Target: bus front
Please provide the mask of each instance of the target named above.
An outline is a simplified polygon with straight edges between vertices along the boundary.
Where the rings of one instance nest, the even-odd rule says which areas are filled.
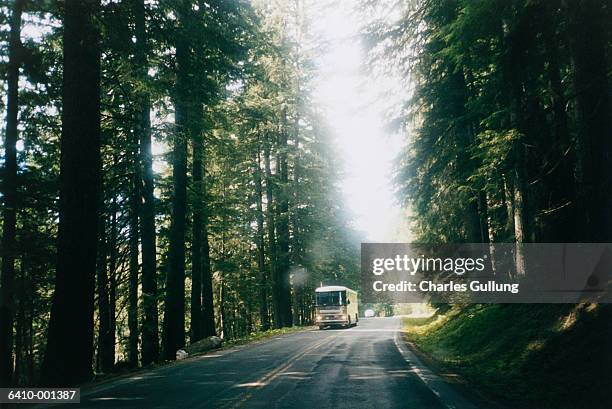
[[[332,286],[330,287],[321,287],[316,289],[316,324],[322,329],[327,326],[343,326],[350,325],[351,321],[347,311],[347,295],[346,288],[338,286]]]

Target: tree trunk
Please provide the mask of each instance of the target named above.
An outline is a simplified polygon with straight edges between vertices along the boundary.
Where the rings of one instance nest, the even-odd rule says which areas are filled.
[[[269,260],[269,271],[272,282],[273,291],[272,292],[272,297],[274,317],[274,325],[276,329],[281,327],[279,318],[281,314],[280,310],[279,283],[277,261],[277,245],[275,235],[275,212],[273,198],[273,179],[271,169],[271,149],[268,134],[264,142],[264,161],[266,181],[266,208],[268,236]]]
[[[6,387],[10,385],[13,371],[13,335],[14,305],[15,255],[17,175],[17,167],[16,146],[18,135],[18,128],[19,94],[18,89],[21,42],[20,38],[21,30],[22,10],[26,0],[15,0],[13,6],[10,22],[9,51],[7,73],[7,109],[6,130],[4,144],[5,153],[4,162],[4,174],[2,188],[2,193],[4,197],[3,218],[2,247],[1,252],[2,256],[0,290],[0,387]]]
[[[141,185],[138,149],[138,139],[136,139],[133,149],[134,170],[132,186],[132,194],[130,199],[129,240],[129,283],[128,306],[128,327],[129,331],[128,348],[128,361],[131,367],[138,367],[138,284],[139,262],[139,220],[138,216],[140,209],[140,185]]]
[[[292,226],[292,235],[291,254],[294,266],[300,268],[303,262],[302,257],[302,247],[300,225],[301,220],[300,215],[300,131],[299,127],[300,115],[300,83],[298,78],[297,83],[297,90],[298,100],[296,104],[296,118],[294,119],[293,134],[294,139],[293,178],[292,198],[293,202],[291,206],[291,210],[292,218],[291,222]],[[302,318],[299,300],[302,300],[300,295],[304,290],[305,282],[301,281],[294,287],[295,297],[294,310],[298,324],[302,325]],[[298,58],[296,64],[300,63]],[[299,68],[296,75],[299,75]]]
[[[163,344],[164,358],[168,360],[175,359],[175,352],[185,345],[185,295],[184,291],[185,275],[185,243],[186,221],[186,186],[187,146],[183,132],[178,130],[175,139],[173,155],[173,199],[172,216],[169,247],[165,305]],[[181,108],[177,107],[176,114],[178,124],[180,129],[183,122]]]
[[[594,0],[568,1],[571,40],[570,47],[574,65],[574,83],[576,95],[579,130],[578,134],[582,175],[580,201],[580,213],[584,215],[582,240],[593,242],[608,242],[612,237],[612,190],[610,186],[612,179],[609,168],[612,157],[612,122],[605,50],[606,44],[605,16],[607,15],[600,1]]]
[[[55,290],[52,303],[45,357],[42,368],[42,385],[64,386],[73,385],[91,379],[92,375],[94,293],[101,172],[100,143],[100,54],[98,22],[99,0],[86,1],[70,0],[65,2],[63,34],[64,61],[63,66],[63,96],[60,177],[59,220]]]
[[[108,289],[109,299],[109,311],[108,352],[108,365],[109,371],[113,369],[115,361],[116,327],[116,316],[117,266],[117,199],[114,194],[111,203],[111,226],[109,248],[109,253],[110,257],[109,262],[109,285]],[[115,156],[113,163],[117,165],[117,160]]]
[[[504,207],[505,212],[504,225],[504,235],[509,238],[514,235],[514,198],[513,188],[509,179],[508,175],[502,175],[502,182],[500,187],[502,194],[502,200]]]
[[[219,292],[220,318],[221,338],[225,339],[229,339],[227,324],[226,313],[226,294],[225,285],[223,279],[221,279],[219,285]]]
[[[176,351],[185,345],[185,294],[184,290],[185,276],[185,242],[187,205],[186,201],[187,163],[187,141],[190,116],[189,102],[187,97],[189,93],[189,51],[185,42],[180,39],[176,42],[177,74],[177,86],[175,102],[175,114],[176,130],[174,138],[173,161],[173,184],[172,213],[169,246],[168,263],[169,270],[167,274],[163,342],[164,359],[174,360]]]
[[[214,306],[213,292],[212,275],[210,260],[210,249],[208,235],[208,220],[206,206],[203,206],[202,235],[202,307],[203,329],[203,337],[215,336],[217,334],[215,325]],[[203,195],[205,198],[205,186],[203,180]]]
[[[109,336],[110,328],[110,311],[108,270],[107,257],[108,249],[105,224],[106,219],[106,215],[103,211],[100,216],[99,228],[100,233],[98,253],[97,274],[98,320],[99,318],[98,331],[98,348],[97,357],[98,369],[102,372],[107,373],[111,370],[112,366],[110,351],[110,340]],[[104,207],[103,201],[100,208]]]
[[[138,117],[136,123],[140,149],[140,166],[143,184],[142,189],[142,206],[140,206],[140,220],[142,255],[142,304],[143,308],[142,337],[142,365],[144,366],[159,360],[158,310],[157,304],[156,245],[154,182],[152,163],[152,142],[150,120],[150,96],[146,89],[148,64],[147,57],[148,50],[144,0],[134,0],[135,30],[136,43],[135,48],[135,67],[137,78],[142,84],[137,100]]]
[[[564,94],[560,68],[558,40],[556,33],[556,28],[558,16],[555,10],[558,5],[555,1],[542,2],[544,15],[542,29],[542,37],[548,61],[547,68],[547,73],[550,85],[553,120],[552,134],[554,138],[550,143],[554,148],[555,160],[560,162],[558,167],[551,176],[551,192],[552,200],[551,205],[554,210],[551,219],[548,224],[545,238],[547,242],[574,242],[578,240],[577,233],[578,228],[577,213],[576,181],[574,174],[574,169],[576,164],[574,148],[571,141],[568,126],[568,118],[565,107],[566,101]]]
[[[202,259],[203,211],[203,204],[205,199],[203,195],[202,181],[203,163],[203,141],[201,129],[198,125],[192,132],[193,146],[193,168],[192,172],[193,182],[193,199],[192,253],[191,314],[191,330],[190,343],[200,340],[203,336],[202,281]],[[199,112],[193,112],[198,118],[198,124],[201,123],[201,106]]]
[[[28,278],[25,292],[29,295],[26,299],[27,302],[25,307],[26,311],[26,319],[24,323],[25,331],[25,364],[24,373],[25,385],[30,385],[36,382],[34,375],[34,325],[34,308],[36,285],[36,268],[29,268],[24,271],[28,271]]]
[[[527,216],[528,218],[526,191],[526,182],[525,137],[523,133],[523,122],[522,83],[520,79],[512,75],[511,83],[512,90],[510,104],[511,108],[510,119],[510,123],[514,129],[520,132],[520,136],[513,143],[513,161],[511,174],[512,192],[512,211],[514,240],[516,244],[515,251],[515,260],[516,274],[521,275],[525,275],[525,266],[524,253],[522,244],[529,238]]]
[[[260,284],[259,282],[260,309],[261,329],[264,331],[268,330],[270,326],[268,311],[268,281],[266,272],[265,259],[264,228],[264,220],[262,199],[263,191],[262,187],[261,164],[261,157],[260,148],[258,145],[257,156],[257,160],[254,173],[255,179],[256,207],[257,237],[257,260]]]
[[[292,256],[294,265],[302,265],[300,222],[300,188],[299,184],[300,174],[300,124],[302,109],[302,96],[301,77],[302,73],[301,60],[301,49],[304,25],[303,16],[304,18],[303,2],[300,0],[295,0],[295,21],[296,37],[294,54],[295,56],[294,67],[295,83],[295,114],[293,120],[293,198],[293,202],[291,207],[292,221],[291,220],[293,234],[292,237]]]
[[[481,190],[478,194],[478,213],[480,217],[480,243],[489,243],[489,221],[488,208],[486,194],[486,190]]]
[[[26,300],[33,295],[27,293],[27,272],[23,256],[21,259],[19,285],[17,295],[18,299],[17,308],[16,333],[15,340],[15,366],[12,383],[15,385],[27,385],[27,381],[24,376],[26,364],[25,353],[24,349],[26,348]]]
[[[523,275],[526,273],[525,268],[525,259],[523,245],[525,241],[525,210],[523,190],[515,187],[514,190],[513,205],[514,215],[514,234],[516,246],[515,249],[515,255],[516,273],[519,275]],[[521,176],[515,175],[515,181],[519,181]]]
[[[291,294],[290,279],[289,228],[289,178],[287,152],[288,147],[287,140],[286,111],[283,115],[283,124],[279,136],[279,144],[278,165],[281,185],[278,212],[278,264],[279,292],[280,315],[279,323],[280,327],[288,327],[292,326]]]
[[[512,168],[510,178],[512,189],[513,230],[515,245],[515,260],[516,274],[525,275],[525,266],[524,253],[522,244],[529,238],[529,218],[526,182],[527,172],[526,148],[527,128],[525,117],[525,104],[523,100],[524,92],[524,66],[527,62],[526,51],[523,43],[532,38],[529,28],[520,23],[515,31],[507,39],[507,46],[510,51],[505,62],[506,78],[509,85],[508,102],[509,109],[508,122],[512,129],[519,133],[513,144],[512,151]],[[516,68],[518,62],[520,68]],[[521,17],[524,21],[526,16]]]
[[[37,280],[36,273],[37,269],[31,269],[29,277],[27,291],[29,295],[27,305],[27,343],[26,341],[27,349],[27,384],[32,384],[36,381],[34,375],[34,316],[35,309],[34,308],[36,284]]]
[[[210,260],[210,249],[208,233],[208,219],[206,201],[206,164],[204,155],[203,126],[203,110],[205,102],[205,98],[200,91],[194,95],[195,97],[196,115],[195,120],[196,128],[192,132],[194,143],[200,143],[200,158],[201,165],[199,168],[199,196],[198,203],[199,207],[198,211],[200,218],[199,226],[200,244],[197,248],[200,252],[199,260],[201,272],[201,311],[199,314],[201,321],[200,327],[201,337],[208,337],[217,335],[215,320],[212,274]],[[208,5],[205,1],[198,0],[199,9],[195,17],[201,19],[205,19],[206,10]]]

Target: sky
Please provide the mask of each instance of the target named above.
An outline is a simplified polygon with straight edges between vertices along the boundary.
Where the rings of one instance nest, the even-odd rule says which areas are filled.
[[[312,28],[329,46],[324,54],[317,59],[318,69],[316,81],[315,101],[322,106],[333,132],[337,147],[342,157],[344,175],[341,184],[347,208],[353,216],[354,227],[366,234],[364,241],[378,242],[407,241],[406,218],[394,195],[392,180],[394,161],[402,146],[402,136],[385,133],[384,110],[393,96],[384,94],[384,90],[393,85],[394,78],[377,78],[363,69],[365,53],[358,34],[359,26],[358,16],[350,11],[355,2],[330,2],[323,15],[315,19]]]

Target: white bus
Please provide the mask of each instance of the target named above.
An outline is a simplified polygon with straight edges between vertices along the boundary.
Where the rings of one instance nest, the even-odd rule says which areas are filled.
[[[323,286],[316,289],[316,322],[320,329],[330,326],[352,326],[357,325],[358,319],[358,299],[357,292],[346,287],[342,286]]]

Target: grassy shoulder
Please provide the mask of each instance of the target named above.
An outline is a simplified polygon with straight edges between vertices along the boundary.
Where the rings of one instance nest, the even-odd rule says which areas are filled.
[[[600,408],[609,407],[608,391],[612,390],[611,360],[612,352],[612,305],[560,305],[538,304],[524,305],[494,304],[457,306],[427,318],[404,318],[405,335],[419,351],[441,368],[454,371],[495,399],[512,403],[512,407],[565,408]]]
[[[272,329],[265,331],[258,332],[254,332],[246,336],[234,339],[228,341],[224,341],[220,349],[246,344],[258,341],[261,341],[278,336],[308,330],[312,330],[316,328],[315,326],[296,326],[292,327],[289,327],[277,329]]]

